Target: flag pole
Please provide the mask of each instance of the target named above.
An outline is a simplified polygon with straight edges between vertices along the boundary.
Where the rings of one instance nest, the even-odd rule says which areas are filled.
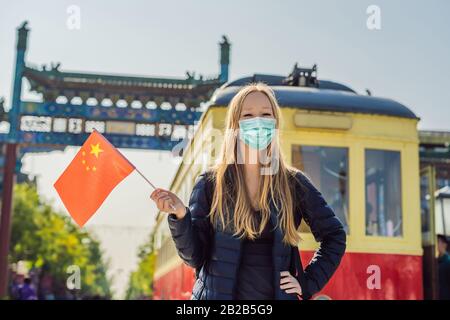
[[[143,174],[135,167],[135,169],[148,183],[152,188],[153,186],[153,189],[157,189],[156,188]]]
[[[137,172],[138,173],[146,180],[151,187],[153,187],[153,189],[157,189],[156,188],[142,173],[135,167],[135,169]],[[171,204],[170,205],[170,206],[175,212],[176,208]]]

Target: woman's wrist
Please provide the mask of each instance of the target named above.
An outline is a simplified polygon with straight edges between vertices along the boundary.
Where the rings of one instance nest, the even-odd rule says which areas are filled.
[[[180,209],[179,207],[175,212],[172,213],[176,216],[176,218],[179,220],[184,218],[186,214],[187,210],[187,207],[183,205]]]

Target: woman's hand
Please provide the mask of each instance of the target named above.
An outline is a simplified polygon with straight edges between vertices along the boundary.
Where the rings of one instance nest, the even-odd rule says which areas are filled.
[[[177,219],[181,219],[185,216],[186,212],[186,208],[182,201],[175,194],[168,190],[157,188],[151,193],[150,198],[156,203],[158,210],[169,213],[173,213],[176,215]]]
[[[299,295],[303,294],[302,293],[302,289],[298,281],[295,277],[291,275],[289,271],[281,271],[280,276],[281,274],[280,281],[280,288],[286,291],[286,293],[295,293]]]

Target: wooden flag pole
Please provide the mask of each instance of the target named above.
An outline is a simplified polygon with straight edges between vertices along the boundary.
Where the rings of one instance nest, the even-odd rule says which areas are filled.
[[[135,167],[135,169],[148,183],[152,188],[153,186],[153,189],[157,189],[156,188],[143,174]]]
[[[146,180],[151,187],[153,187],[153,189],[157,189],[156,188],[142,173],[135,167],[135,169],[137,172],[138,173]],[[171,204],[170,205],[170,206],[175,212],[176,208]]]

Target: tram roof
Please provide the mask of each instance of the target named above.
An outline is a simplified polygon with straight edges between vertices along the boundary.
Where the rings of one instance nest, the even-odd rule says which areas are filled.
[[[322,80],[319,81],[318,87],[303,87],[283,85],[282,80],[285,78],[281,76],[255,74],[254,76],[246,77],[225,84],[216,90],[210,101],[210,106],[227,106],[231,100],[243,85],[250,82],[261,81],[271,86],[281,107],[292,107],[302,109],[323,111],[346,112],[373,114],[392,116],[415,119],[420,119],[408,107],[396,101],[391,99],[358,94],[354,91],[346,86],[335,82]]]

